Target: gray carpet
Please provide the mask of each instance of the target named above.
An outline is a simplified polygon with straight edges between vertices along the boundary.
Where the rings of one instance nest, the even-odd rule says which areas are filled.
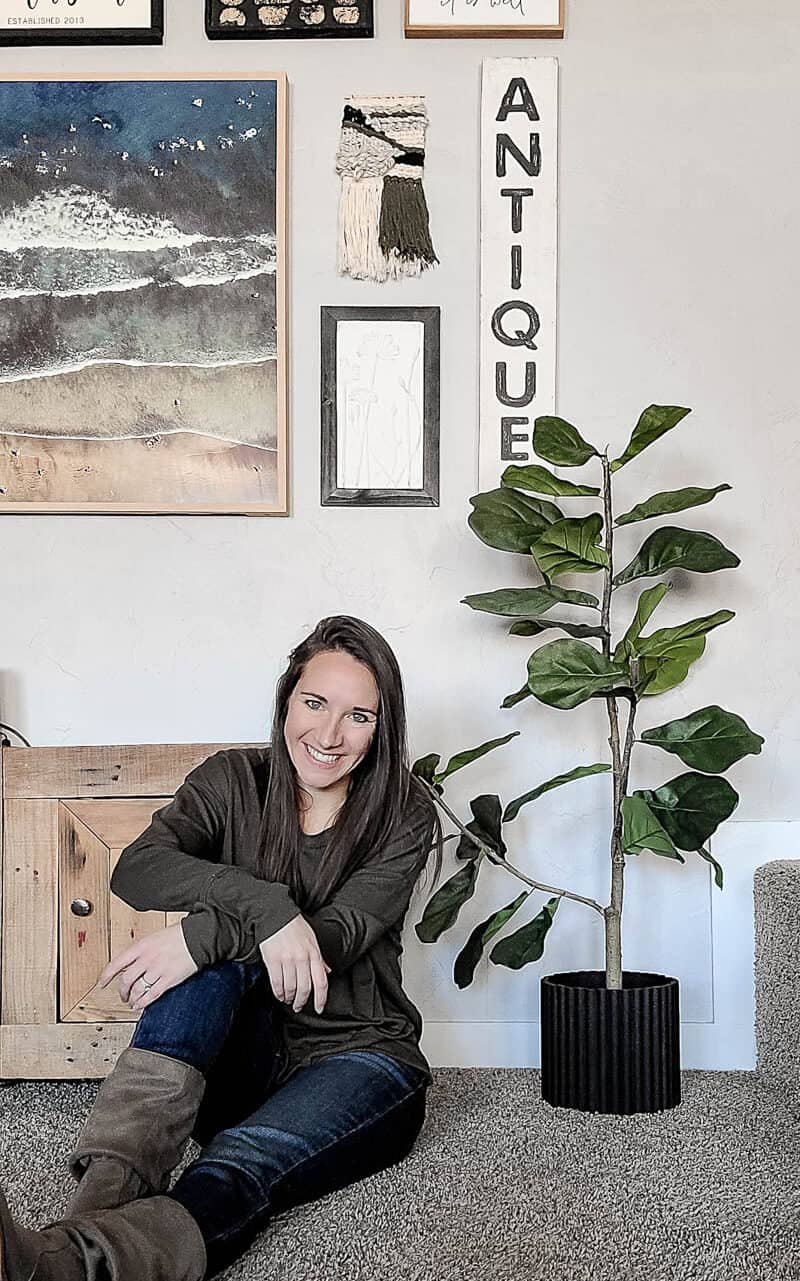
[[[800,1019],[796,1016],[800,1005],[800,951],[797,925],[800,918],[800,860],[775,860],[756,869],[754,876],[756,1036],[760,1074],[779,1087],[783,1081],[800,1090]]]
[[[426,1125],[409,1159],[376,1177],[275,1218],[245,1258],[224,1275],[233,1281],[800,1281],[800,1116],[783,1095],[751,1073],[684,1073],[684,1103],[673,1111],[651,1117],[611,1118],[552,1109],[539,1099],[539,1073],[524,1069],[438,1069],[429,1095]],[[17,1083],[0,1091],[0,1177],[13,1208],[28,1225],[39,1226],[62,1211],[70,1187],[64,1160],[97,1090],[96,1082]]]

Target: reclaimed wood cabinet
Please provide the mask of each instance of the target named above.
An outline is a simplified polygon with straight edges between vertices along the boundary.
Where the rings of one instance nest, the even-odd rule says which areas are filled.
[[[0,1080],[27,1079],[101,1078],[108,1074],[122,1049],[129,1043],[138,1015],[120,1000],[116,979],[104,990],[96,983],[107,962],[138,936],[181,920],[182,913],[136,912],[110,893],[109,878],[122,849],[146,827],[153,812],[168,801],[190,770],[224,745],[156,745],[0,749]]]

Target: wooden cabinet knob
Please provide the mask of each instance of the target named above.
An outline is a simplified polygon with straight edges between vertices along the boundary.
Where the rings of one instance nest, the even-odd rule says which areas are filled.
[[[89,915],[93,912],[93,907],[92,903],[85,899],[74,899],[70,906],[70,910],[74,915],[84,917]]]

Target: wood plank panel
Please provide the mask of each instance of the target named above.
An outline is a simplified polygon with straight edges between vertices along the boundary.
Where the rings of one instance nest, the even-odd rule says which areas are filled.
[[[69,939],[63,938],[66,969],[77,958],[86,971],[87,984],[65,1021],[58,1025],[60,919],[59,914],[59,800],[88,828],[83,840],[107,845],[105,898],[99,894],[100,876],[64,889],[87,891],[70,897],[93,897],[106,904],[108,955],[91,957],[103,968],[114,946],[118,952],[134,937],[180,921],[186,913],[135,913],[110,894],[107,878],[122,848],[145,828],[154,809],[166,803],[190,770],[215,752],[236,744],[146,744],[114,746],[0,749],[0,1063],[0,1075],[9,1079],[62,1079],[106,1076],[120,1049],[128,1042],[138,1015],[121,1002],[117,989],[99,994],[77,934],[74,927],[86,919],[69,914]],[[115,803],[105,811],[91,812],[97,798]],[[67,994],[71,997],[80,985],[77,981]]]
[[[166,914],[162,911],[137,911],[113,894],[109,894],[111,927],[110,934],[110,958],[116,956],[138,939],[162,929],[167,925]],[[110,850],[110,863],[112,872],[121,853],[120,849]]]
[[[61,1019],[62,1024],[78,1024],[95,1023],[99,1020],[108,1023],[135,1024],[141,1015],[141,1011],[133,1011],[120,997],[116,979],[106,988],[101,988],[98,984],[94,984]]]
[[[55,799],[100,796],[138,797],[172,795],[190,770],[217,751],[235,744],[146,744],[110,746],[35,748],[16,748],[9,752],[4,773],[5,794],[7,798]]]
[[[64,804],[59,804],[59,930],[60,936],[59,1009],[61,1018],[66,1017],[85,993],[94,987],[109,958],[110,923],[109,918],[109,854],[107,846]],[[88,915],[75,915],[71,909],[71,903],[84,900],[91,907]]]
[[[111,935],[110,940],[110,958],[116,956],[141,937],[165,928],[167,913],[156,911],[137,911],[114,895],[110,894]],[[111,1016],[116,1020],[138,1021],[141,1012],[131,1011],[130,1007],[122,1002],[118,992],[119,979],[115,978],[110,986],[116,994],[115,1013]],[[92,1009],[108,1008],[108,1002],[101,1003],[97,1001],[97,993],[89,993],[79,1008],[85,1011],[87,1018]],[[110,865],[112,873],[122,851],[122,847],[110,849]]]
[[[100,1079],[109,1074],[122,1050],[129,1044],[133,1030],[130,1024],[97,1024],[90,1025],[5,1025],[0,1027],[0,1080]]]
[[[62,883],[60,898],[62,951],[60,1019],[69,1022],[133,1022],[139,1018],[120,997],[118,979],[103,989],[96,981],[110,959],[143,935],[165,928],[165,912],[137,912],[109,892],[110,877],[123,848],[147,826],[153,811],[169,798],[139,799],[109,798],[64,802],[59,806],[62,817],[60,828]],[[85,917],[74,917],[69,906],[74,899],[84,899],[92,903],[92,914]]]
[[[70,810],[108,849],[109,881],[123,849],[147,827],[154,811],[171,799],[166,797],[139,799],[110,798],[64,802]],[[105,887],[108,895],[110,929],[106,961],[128,947],[137,939],[163,928],[167,924],[164,911],[137,911],[108,891],[108,881]]]
[[[86,800],[77,799],[66,802],[69,808],[108,848],[120,851],[142,833],[148,826],[154,812],[166,805],[171,798],[171,793],[159,797],[137,798],[124,797]]]
[[[58,929],[57,896],[57,802],[48,800],[5,800],[4,888],[2,910],[2,947],[3,1023],[48,1024],[56,1021],[56,984]]]

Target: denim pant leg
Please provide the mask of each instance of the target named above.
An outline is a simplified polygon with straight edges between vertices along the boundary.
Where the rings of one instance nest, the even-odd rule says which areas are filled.
[[[396,1163],[409,1153],[424,1122],[427,1079],[422,1072],[376,1051],[349,1051],[326,1057],[297,1071],[241,1123],[218,1134],[184,1172],[170,1194],[193,1215],[203,1235],[208,1255],[207,1278],[216,1275],[245,1252],[272,1213],[318,1198]]]
[[[206,1076],[207,1085],[193,1133],[202,1145],[221,1130],[246,1117],[265,1098],[283,1062],[284,1052],[276,1021],[277,1003],[270,989],[263,965],[225,960],[202,969],[162,995],[142,1012],[130,1045],[186,1062]]]
[[[245,993],[260,975],[256,967],[233,961],[225,961],[201,969],[168,991],[143,1010],[130,1044],[136,1048],[148,1050],[181,1060],[203,1072],[207,1071],[222,1049]]]

